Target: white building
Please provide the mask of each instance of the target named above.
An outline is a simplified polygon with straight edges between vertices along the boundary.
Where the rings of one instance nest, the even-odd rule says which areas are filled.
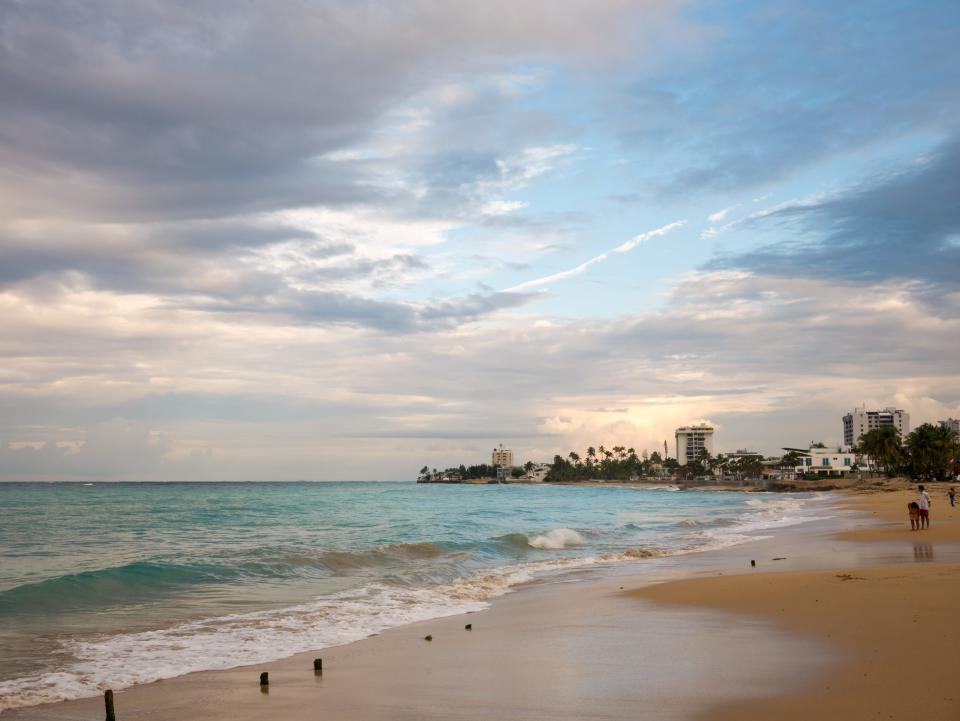
[[[696,460],[701,450],[706,449],[712,456],[714,451],[713,440],[714,430],[711,426],[704,424],[676,428],[675,432],[677,461],[681,466],[692,460]]]
[[[498,448],[493,449],[491,457],[491,466],[498,466],[509,469],[513,467],[513,454],[512,450],[504,449],[501,443]]]
[[[800,455],[800,464],[790,469],[785,469],[785,475],[790,475],[791,469],[795,478],[801,478],[807,475],[840,476],[846,476],[853,472],[854,467],[860,468],[857,454],[837,447],[829,448],[811,447],[807,449],[791,448],[782,449],[788,452],[794,452]],[[866,465],[868,460],[866,457],[859,457],[859,463]]]
[[[546,463],[537,463],[529,473],[525,477],[526,480],[537,483],[544,481],[552,466]]]
[[[907,412],[890,407],[881,410],[869,411],[864,406],[855,409],[843,416],[844,436],[844,444],[849,447],[854,446],[859,440],[862,435],[870,431],[883,426],[891,426],[897,429],[903,438],[910,432],[909,421],[909,416]]]
[[[949,418],[948,420],[939,421],[939,425],[943,427],[947,428],[952,431],[954,435],[960,438],[960,419]]]
[[[722,454],[726,459],[734,460],[744,458],[750,459],[755,458],[762,461],[764,458],[763,454],[759,452],[750,451],[746,449],[739,449],[732,452],[727,452]]]

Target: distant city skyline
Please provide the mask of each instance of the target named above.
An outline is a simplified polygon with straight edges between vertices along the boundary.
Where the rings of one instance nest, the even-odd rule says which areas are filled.
[[[610,0],[369,3],[347,1],[226,4],[198,0],[183,6],[108,0],[81,4],[5,3],[0,17],[0,480],[412,480],[426,458],[437,467],[483,458],[501,441],[525,459],[541,460],[599,443],[660,451],[678,427],[709,422],[724,448],[776,453],[784,444],[843,443],[842,415],[857,406],[903,409],[913,426],[960,416],[960,110],[959,3]]]

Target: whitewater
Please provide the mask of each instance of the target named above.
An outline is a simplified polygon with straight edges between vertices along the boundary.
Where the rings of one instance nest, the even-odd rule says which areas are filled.
[[[578,568],[646,562],[651,558],[735,545],[788,525],[815,519],[823,506],[801,495],[702,492],[618,486],[456,486],[403,483],[119,483],[111,484],[1,484],[0,495],[0,709],[86,696],[194,671],[269,661],[303,651],[351,642],[402,624],[483,609],[492,599],[534,578],[544,581]]]

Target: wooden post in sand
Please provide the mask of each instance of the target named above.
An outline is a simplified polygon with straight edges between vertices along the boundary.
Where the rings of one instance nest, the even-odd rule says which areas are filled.
[[[313,662],[313,666],[315,673],[322,673],[322,658],[315,658]]]
[[[105,710],[106,714],[105,717],[105,721],[116,721],[113,696],[113,691],[108,689],[104,692]]]
[[[262,672],[260,675],[260,683],[261,687],[269,685],[269,676],[268,672]]]

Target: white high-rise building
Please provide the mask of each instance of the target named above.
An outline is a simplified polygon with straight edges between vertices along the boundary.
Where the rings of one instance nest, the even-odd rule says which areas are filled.
[[[844,435],[844,446],[853,447],[859,440],[861,436],[871,430],[884,426],[891,426],[897,429],[904,438],[910,431],[908,412],[890,407],[880,410],[869,411],[863,406],[852,410],[843,417]]]
[[[491,457],[491,465],[509,469],[513,467],[513,452],[509,449],[504,449],[501,443],[498,448],[493,449]]]
[[[713,440],[714,429],[710,426],[703,424],[677,428],[675,432],[677,461],[681,466],[692,460],[696,460],[701,450],[706,449],[712,456],[714,451]]]

